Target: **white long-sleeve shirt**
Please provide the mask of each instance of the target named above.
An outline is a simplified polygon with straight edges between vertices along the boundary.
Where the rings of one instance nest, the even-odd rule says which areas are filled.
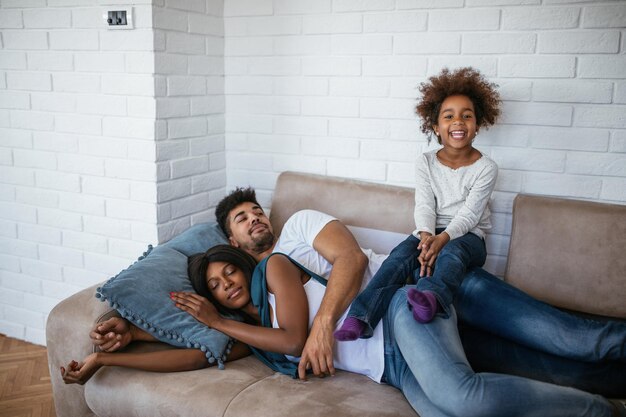
[[[428,232],[434,235],[436,228],[444,228],[451,240],[471,232],[482,238],[485,238],[485,231],[491,228],[490,217],[490,211],[488,207],[489,200],[496,183],[498,168],[495,162],[483,154],[481,158],[472,164],[455,169],[449,167],[441,163],[436,156],[438,149],[423,154],[417,159],[416,170],[415,206],[414,215],[416,228],[413,234],[419,238],[419,232]]]

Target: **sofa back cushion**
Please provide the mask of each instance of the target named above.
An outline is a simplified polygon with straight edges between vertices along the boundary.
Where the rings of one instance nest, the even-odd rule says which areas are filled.
[[[270,220],[278,236],[286,220],[294,213],[303,209],[313,209],[329,214],[341,220],[344,224],[359,227],[402,233],[407,235],[414,230],[413,210],[414,206],[414,190],[409,188],[363,182],[349,179],[291,172],[284,172],[279,176],[273,196],[270,214]]]
[[[512,231],[505,277],[506,281],[539,299],[559,307],[588,313],[622,318],[626,318],[626,206],[530,195],[518,195],[514,202]]]

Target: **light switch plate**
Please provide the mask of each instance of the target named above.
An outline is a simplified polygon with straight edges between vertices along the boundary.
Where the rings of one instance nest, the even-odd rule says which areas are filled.
[[[105,27],[110,30],[126,30],[134,28],[133,15],[133,7],[126,7],[110,6],[102,10],[102,16]],[[115,22],[118,18],[123,20],[121,25]],[[122,19],[125,12],[125,21]]]

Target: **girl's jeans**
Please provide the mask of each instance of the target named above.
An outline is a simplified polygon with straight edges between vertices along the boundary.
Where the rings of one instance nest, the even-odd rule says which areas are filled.
[[[420,253],[417,247],[420,241],[415,236],[411,235],[392,250],[377,272],[367,286],[352,303],[348,316],[356,318],[365,323],[365,328],[361,337],[368,338],[373,334],[373,330],[384,315],[391,300],[397,289],[407,284],[407,278],[412,283],[417,282],[417,288],[421,291],[427,290],[433,292],[447,315],[455,295],[464,278],[466,272],[469,267],[484,265],[486,257],[486,249],[483,239],[471,233],[467,234],[448,242],[437,256],[433,276],[420,279],[419,274],[420,264],[417,259]],[[444,229],[437,229],[437,234],[441,233]]]
[[[604,398],[572,388],[564,387],[515,376],[490,373],[474,373],[467,360],[458,334],[455,308],[451,306],[449,318],[437,317],[429,323],[421,324],[415,321],[406,306],[407,286],[398,290],[393,296],[384,320],[385,344],[385,369],[383,380],[401,390],[414,409],[421,415],[432,417],[455,416],[512,416],[568,417],[575,416],[611,416],[611,406]]]

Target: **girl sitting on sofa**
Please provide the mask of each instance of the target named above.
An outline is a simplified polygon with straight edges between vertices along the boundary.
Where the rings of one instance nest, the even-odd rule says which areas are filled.
[[[381,323],[376,327],[373,337],[335,346],[335,368],[364,374],[378,382],[383,382],[399,388],[415,410],[425,416],[477,415],[484,416],[524,416],[528,415],[559,416],[585,415],[596,416],[626,416],[626,409],[600,396],[573,389],[514,376],[486,373],[474,373],[466,359],[458,336],[454,306],[448,319],[437,317],[428,324],[418,324],[406,306],[406,293],[410,286],[398,289]],[[325,280],[307,270],[285,255],[277,253],[266,258],[257,265],[248,254],[230,246],[220,245],[189,258],[189,275],[197,293],[174,293],[170,296],[177,306],[208,326],[224,333],[248,345],[259,359],[275,370],[293,376],[297,375],[297,358],[302,350],[310,326],[325,290]],[[195,369],[208,366],[204,353],[196,349],[177,349],[168,351],[145,353],[95,353],[81,363],[73,362],[61,372],[66,383],[84,383],[103,365],[116,365],[156,371],[175,371]],[[242,312],[244,322],[223,318],[216,305],[223,310]],[[236,344],[228,360],[240,357],[247,352],[241,344]]]
[[[415,320],[421,323],[429,323],[438,313],[446,315],[469,268],[483,266],[487,255],[485,243],[486,232],[491,228],[489,201],[496,182],[498,167],[494,161],[475,147],[474,143],[480,129],[486,129],[495,123],[500,114],[500,97],[495,84],[491,83],[475,69],[468,67],[451,71],[446,68],[419,86],[422,97],[416,109],[422,121],[422,133],[436,136],[441,148],[429,151],[419,156],[416,165],[415,206],[414,212],[415,230],[406,239],[393,249],[367,287],[352,303],[350,312],[335,336],[338,341],[350,341],[369,337],[382,317],[397,289],[405,285],[408,277],[416,286],[408,291],[407,303]]]

